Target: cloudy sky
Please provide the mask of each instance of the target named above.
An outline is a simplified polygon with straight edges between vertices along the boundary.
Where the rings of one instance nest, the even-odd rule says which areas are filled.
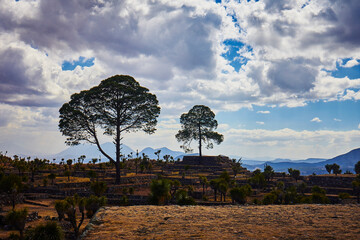
[[[101,80],[116,74],[130,75],[157,95],[161,109],[157,133],[149,136],[139,133],[126,135],[123,142],[134,149],[166,146],[174,150],[181,149],[174,136],[180,128],[179,117],[194,105],[201,104],[207,105],[215,112],[219,125],[218,131],[224,135],[226,141],[212,150],[204,150],[205,154],[237,155],[252,158],[268,157],[273,158],[280,157],[296,159],[311,157],[332,157],[358,147],[360,140],[360,0],[246,0],[242,1],[170,0],[65,0],[0,0],[0,151],[25,154],[40,153],[50,154],[59,152],[67,147],[58,129],[58,111],[62,104],[69,101],[70,95],[99,84]]]

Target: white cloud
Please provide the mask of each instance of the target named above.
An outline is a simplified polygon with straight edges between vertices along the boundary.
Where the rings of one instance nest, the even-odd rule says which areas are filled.
[[[360,64],[360,62],[356,59],[352,59],[346,62],[346,63],[341,65],[342,67],[347,68],[351,68]]]
[[[224,148],[224,152],[231,152],[231,149],[236,148],[238,152],[237,154],[242,156],[261,157],[265,155],[275,158],[276,157],[280,157],[296,159],[304,159],[310,157],[330,158],[347,152],[358,147],[357,143],[360,141],[360,130],[344,131],[331,131],[327,130],[311,131],[298,131],[291,129],[285,128],[283,129],[275,130],[253,129],[255,130],[241,129],[230,129],[224,133],[226,137],[223,148]]]
[[[256,121],[256,123],[260,125],[264,125],[265,123],[260,121]]]
[[[360,124],[359,122],[358,129],[360,129]]]
[[[270,111],[257,111],[257,113],[264,114],[270,114]]]
[[[311,122],[315,122],[319,123],[323,121],[321,120],[317,117],[314,117],[311,121]]]
[[[343,120],[335,118],[334,117],[334,121],[339,122],[341,122]]]

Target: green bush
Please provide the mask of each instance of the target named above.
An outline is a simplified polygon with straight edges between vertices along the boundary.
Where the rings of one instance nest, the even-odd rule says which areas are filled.
[[[252,190],[250,185],[248,184],[247,184],[240,187],[236,187],[230,190],[230,194],[233,201],[240,204],[245,204],[246,202],[246,197],[251,195]]]
[[[61,221],[63,219],[64,219],[65,214],[68,207],[69,207],[67,202],[62,200],[56,200],[55,203],[55,208],[57,212],[58,216],[58,220]]]
[[[44,223],[46,224],[41,224],[37,226],[32,230],[26,232],[26,240],[63,240],[64,238],[64,234],[62,228],[55,222],[50,222],[52,221],[48,222]]]
[[[329,203],[329,199],[326,197],[326,193],[325,189],[321,188],[318,186],[314,186],[312,189],[311,201],[312,203],[323,204],[327,204]]]
[[[345,192],[341,192],[343,193],[339,193],[339,197],[341,200],[348,199],[350,198],[350,194]]]
[[[273,192],[266,194],[263,199],[263,204],[266,205],[275,204],[277,200],[277,195]]]
[[[92,191],[93,191],[96,196],[101,196],[106,192],[107,188],[107,184],[105,182],[99,181],[95,181],[97,182],[91,182],[91,186],[90,187]]]
[[[87,217],[90,218],[94,215],[99,208],[106,205],[107,200],[106,197],[98,197],[93,195],[86,199],[85,200],[85,208],[87,212],[86,213]]]
[[[170,181],[166,179],[159,179],[157,180],[153,180],[150,186],[151,193],[150,194],[150,203],[158,205],[167,204],[171,197],[170,193],[171,185]]]
[[[15,229],[19,231],[21,240],[23,237],[23,233],[25,226],[26,220],[28,213],[28,212],[27,208],[25,208],[21,210],[12,210],[6,214],[6,222],[10,225],[14,227]]]
[[[192,197],[188,196],[188,192],[187,191],[183,189],[178,189],[175,195],[177,205],[196,205],[196,203],[194,199]]]

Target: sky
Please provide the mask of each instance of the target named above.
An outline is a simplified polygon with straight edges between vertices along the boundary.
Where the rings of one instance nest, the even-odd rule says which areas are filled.
[[[140,132],[125,134],[123,142],[133,149],[167,147],[173,150],[181,150],[174,136],[180,128],[179,117],[195,105],[207,105],[214,111],[219,124],[217,131],[224,135],[224,142],[210,150],[204,149],[202,153],[210,155],[233,155],[256,159],[265,158],[280,158],[303,159],[310,157],[330,158],[349,151],[360,146],[360,0],[229,0],[225,1],[187,0],[111,0],[27,0],[0,0],[0,151],[12,154],[54,154],[66,149],[65,138],[58,129],[59,108],[70,99],[71,94],[96,86],[104,79],[117,74],[131,75],[141,84],[157,96],[161,109],[156,134],[148,135]],[[106,142],[112,139],[102,137],[101,141]]]

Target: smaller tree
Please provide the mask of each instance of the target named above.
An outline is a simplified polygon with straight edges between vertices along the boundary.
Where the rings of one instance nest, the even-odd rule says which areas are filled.
[[[107,201],[106,197],[102,196],[103,197],[98,197],[93,195],[91,196],[85,200],[85,204],[86,214],[88,218],[92,218],[93,215],[97,212],[100,207],[105,206]]]
[[[300,170],[289,168],[288,171],[291,177],[295,179],[296,183],[298,179],[299,179],[300,175]]]
[[[202,197],[206,196],[205,195],[205,188],[209,183],[209,182],[206,176],[199,176],[200,183],[202,186]]]
[[[357,179],[352,182],[353,192],[356,197],[357,195],[357,203],[360,203],[360,174]]]
[[[68,159],[66,162],[70,170],[71,170],[71,168],[73,161],[72,159]]]
[[[341,174],[342,170],[341,170],[339,165],[335,163],[332,165],[333,174],[334,173],[337,177],[337,174]]]
[[[220,144],[224,140],[224,136],[214,131],[217,128],[218,124],[215,119],[215,115],[208,106],[200,105],[195,105],[189,112],[181,115],[180,120],[181,125],[182,129],[178,131],[175,137],[179,142],[183,142],[182,148],[187,152],[192,151],[190,147],[192,140],[198,141],[199,155],[202,158],[202,142],[206,143],[206,147],[210,149],[213,148],[213,140],[216,144]]]
[[[232,166],[232,167],[234,178],[235,179],[237,175],[242,169],[242,161],[241,163],[242,158],[241,157],[238,161],[235,159],[233,159]]]
[[[356,174],[360,174],[360,161],[359,161],[355,164],[354,169]]]
[[[53,173],[50,173],[48,176],[48,177],[51,181],[51,184],[54,185],[54,181],[56,177],[57,176]]]
[[[247,184],[240,187],[231,188],[230,193],[233,203],[235,202],[239,204],[245,204],[246,202],[246,198],[251,195],[252,190],[250,185],[248,184]]]
[[[271,166],[266,164],[264,168],[264,176],[267,182],[268,182],[273,178],[275,173],[272,167]]]
[[[153,204],[160,205],[167,204],[171,198],[170,192],[171,186],[171,184],[169,180],[165,179],[159,179],[157,180],[153,180],[150,186],[151,193],[150,196],[150,202]]]
[[[64,170],[64,176],[67,176],[69,182],[70,182],[70,178],[71,174],[70,170],[66,170],[65,172]]]
[[[325,166],[326,170],[330,175],[332,170],[333,165],[331,164],[327,164]]]
[[[6,222],[10,225],[14,227],[15,229],[19,231],[20,235],[20,239],[23,239],[24,233],[23,235],[26,222],[26,217],[27,219],[28,212],[27,208],[25,208],[21,210],[12,210],[6,214]]]
[[[67,215],[67,219],[70,223],[74,230],[75,237],[77,238],[79,235],[79,231],[84,219],[85,214],[84,209],[85,211],[85,200],[84,198],[80,198],[76,193],[73,197],[68,197],[64,200],[57,201],[55,204],[56,211],[58,212],[60,222],[63,218],[65,214]],[[77,223],[76,207],[78,207],[79,212],[81,213],[81,217],[79,223]]]
[[[99,197],[105,193],[107,189],[107,184],[105,182],[99,181],[95,181],[97,182],[92,182],[91,185],[91,189],[94,193],[95,195]]]

